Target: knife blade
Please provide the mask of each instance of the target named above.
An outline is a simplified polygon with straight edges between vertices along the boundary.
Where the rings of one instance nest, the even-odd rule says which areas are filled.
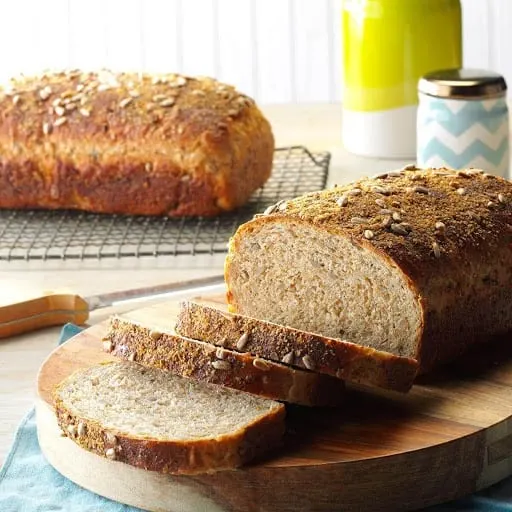
[[[175,298],[181,294],[190,295],[200,293],[221,293],[225,288],[223,274],[157,285],[111,292],[84,297],[75,294],[57,293],[48,293],[25,300],[16,300],[0,305],[0,339],[50,326],[63,325],[69,322],[82,325],[87,321],[91,312],[95,310],[133,301],[167,298]]]

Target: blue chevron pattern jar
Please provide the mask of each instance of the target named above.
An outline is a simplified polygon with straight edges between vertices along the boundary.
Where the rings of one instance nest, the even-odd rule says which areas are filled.
[[[483,169],[489,173],[509,178],[509,117],[506,99],[507,86],[503,77],[496,73],[478,70],[457,69],[437,72],[426,75],[419,81],[419,103],[417,119],[417,166],[422,167],[448,167],[457,169],[473,167]]]

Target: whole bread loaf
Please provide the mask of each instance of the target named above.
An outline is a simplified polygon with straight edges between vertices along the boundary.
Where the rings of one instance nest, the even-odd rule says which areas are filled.
[[[180,216],[193,215],[211,216],[240,206],[267,180],[271,173],[274,145],[271,127],[253,101],[230,86],[209,78],[195,78],[173,74],[160,75],[70,71],[14,79],[0,91],[0,208],[21,208],[76,209],[107,213]]]
[[[446,169],[404,169],[279,203],[239,228],[231,241],[225,269],[231,311],[368,346],[416,359],[422,372],[463,352],[471,345],[489,340],[495,335],[512,330],[512,183],[479,170],[454,171]]]
[[[173,375],[168,372],[128,362],[112,362],[77,371],[58,385],[53,394],[58,423],[64,434],[83,448],[107,458],[148,470],[169,474],[194,474],[235,468],[264,454],[281,444],[285,429],[285,409],[282,404],[242,392]]]

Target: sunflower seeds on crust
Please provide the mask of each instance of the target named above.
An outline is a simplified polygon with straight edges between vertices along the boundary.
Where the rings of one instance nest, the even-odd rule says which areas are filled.
[[[390,228],[393,233],[404,236],[407,236],[409,232],[402,224],[391,224]]]
[[[316,365],[314,361],[309,355],[305,355],[304,357],[303,355],[302,361],[306,369],[310,370],[314,370],[316,367]]]
[[[243,350],[247,344],[249,340],[249,334],[247,333],[243,333],[238,340],[237,339],[236,346],[237,350]]]
[[[211,363],[212,367],[217,370],[223,370],[227,371],[231,369],[231,365],[228,361],[222,360],[216,360]]]
[[[262,359],[258,358],[255,358],[253,361],[253,366],[258,369],[262,371],[268,371],[270,370],[270,366],[267,362]]]
[[[294,353],[293,351],[289,351],[281,360],[282,362],[286,364],[290,364],[293,363],[294,359]]]
[[[438,243],[434,241],[432,244],[432,247],[434,255],[436,258],[440,258],[441,254],[440,247]]]

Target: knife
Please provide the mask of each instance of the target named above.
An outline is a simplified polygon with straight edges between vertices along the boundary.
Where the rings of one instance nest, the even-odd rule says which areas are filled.
[[[190,294],[207,292],[211,293],[224,291],[224,275],[216,275],[203,278],[199,278],[170,283],[84,297],[75,294],[55,293],[46,294],[27,300],[19,300],[0,306],[0,339],[45,327],[60,325],[70,322],[80,325],[84,324],[92,311],[126,302],[144,299],[153,299],[161,297],[171,298],[184,292]]]

